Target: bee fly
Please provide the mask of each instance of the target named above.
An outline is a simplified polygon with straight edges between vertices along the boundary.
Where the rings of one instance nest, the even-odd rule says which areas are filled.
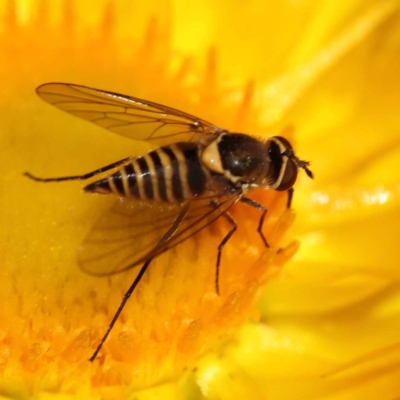
[[[126,303],[143,276],[153,258],[179,244],[220,217],[227,219],[231,228],[219,245],[217,255],[215,285],[219,294],[219,269],[222,249],[238,227],[229,210],[238,200],[259,210],[258,232],[266,247],[270,247],[261,230],[268,209],[245,195],[253,189],[258,188],[288,191],[288,207],[291,201],[293,190],[299,167],[312,179],[312,173],[308,168],[309,163],[298,158],[295,154],[290,143],[284,137],[274,136],[265,141],[242,133],[232,133],[204,120],[169,107],[132,97],[78,85],[62,83],[47,83],[37,88],[38,95],[47,102],[67,112],[131,139],[142,140],[155,144],[159,148],[139,157],[128,157],[83,175],[52,178],[39,178],[27,173],[28,178],[44,182],[74,180],[84,180],[101,175],[101,177],[85,187],[84,192],[116,195],[120,197],[113,208],[104,214],[91,229],[79,252],[79,266],[87,273],[99,276],[109,276],[142,265],[137,276],[125,295],[107,330],[89,361],[94,361]]]

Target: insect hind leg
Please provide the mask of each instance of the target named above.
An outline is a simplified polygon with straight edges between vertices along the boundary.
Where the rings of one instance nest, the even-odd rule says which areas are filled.
[[[50,178],[43,178],[37,177],[28,172],[26,172],[23,174],[33,180],[43,182],[57,182],[71,180],[85,180],[104,172],[117,167],[125,163],[131,159],[131,157],[127,157],[118,161],[85,174],[81,175],[70,176]]]
[[[89,361],[92,362],[95,360],[103,345],[107,339],[116,322],[129,299],[139,283],[148,268],[154,257],[150,257],[145,261],[140,270],[134,281],[128,289],[124,295],[122,300],[109,325],[106,331],[92,356],[90,357]],[[177,217],[175,219],[170,227],[158,242],[157,246],[162,246],[166,244],[171,237],[176,231],[179,227],[186,215],[189,209],[191,203],[187,203],[181,210]]]
[[[125,294],[115,314],[114,315],[112,320],[108,327],[106,332],[103,336],[95,351],[88,361],[93,362],[96,358],[104,343],[107,339],[109,335],[121,313],[126,304],[129,299],[145,273],[153,258],[150,258],[143,264],[137,276],[134,281]]]

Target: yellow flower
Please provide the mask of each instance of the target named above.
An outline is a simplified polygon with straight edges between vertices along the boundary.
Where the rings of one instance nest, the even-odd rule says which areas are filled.
[[[400,48],[400,5],[398,1],[365,2],[282,1],[220,2],[132,2],[127,0],[75,2],[11,0],[0,4],[1,154],[2,175],[1,222],[2,259],[0,301],[0,393],[11,398],[195,398],[346,399],[398,397],[399,329],[399,196],[400,81],[398,71]],[[170,105],[210,120],[223,127],[268,137],[294,126],[293,138],[298,155],[312,161],[315,182],[300,176],[293,203],[297,219],[289,231],[295,213],[285,210],[286,194],[271,192],[254,194],[269,210],[265,232],[273,248],[265,249],[256,231],[259,213],[238,205],[233,212],[240,227],[223,251],[221,267],[221,297],[214,293],[216,247],[229,227],[221,221],[153,262],[94,363],[88,361],[137,270],[103,279],[86,276],[76,266],[76,253],[91,226],[112,205],[113,199],[82,194],[77,183],[35,183],[21,176],[25,170],[41,176],[61,176],[86,172],[132,154],[141,154],[150,148],[147,144],[124,139],[48,107],[34,95],[34,87],[49,81],[73,82],[132,95]]]

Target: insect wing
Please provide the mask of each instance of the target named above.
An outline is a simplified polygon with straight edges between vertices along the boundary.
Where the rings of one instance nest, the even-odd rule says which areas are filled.
[[[206,121],[172,108],[159,104],[129,96],[73,84],[61,83],[48,83],[38,87],[36,91],[39,96],[47,102],[71,114],[89,121],[104,128],[126,137],[137,140],[149,141],[157,145],[163,145],[174,142],[198,140],[199,135],[216,135],[224,130]]]
[[[206,227],[226,212],[239,199],[239,195],[232,195],[223,199],[219,199],[219,203],[213,207],[209,207],[210,199],[192,201],[184,205],[139,201],[123,198],[118,200],[113,207],[104,214],[92,228],[79,251],[79,264],[82,270],[92,275],[103,276],[115,274],[129,269],[172,248]],[[166,233],[176,224],[176,230],[167,237]]]

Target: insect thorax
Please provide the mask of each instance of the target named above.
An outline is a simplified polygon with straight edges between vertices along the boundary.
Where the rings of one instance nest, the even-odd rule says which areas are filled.
[[[272,172],[269,151],[269,146],[265,143],[255,138],[245,134],[233,133],[224,133],[204,150],[202,157],[203,163],[212,171],[223,175],[234,184],[240,183],[254,185],[254,186],[263,185],[269,185],[272,177]]]

